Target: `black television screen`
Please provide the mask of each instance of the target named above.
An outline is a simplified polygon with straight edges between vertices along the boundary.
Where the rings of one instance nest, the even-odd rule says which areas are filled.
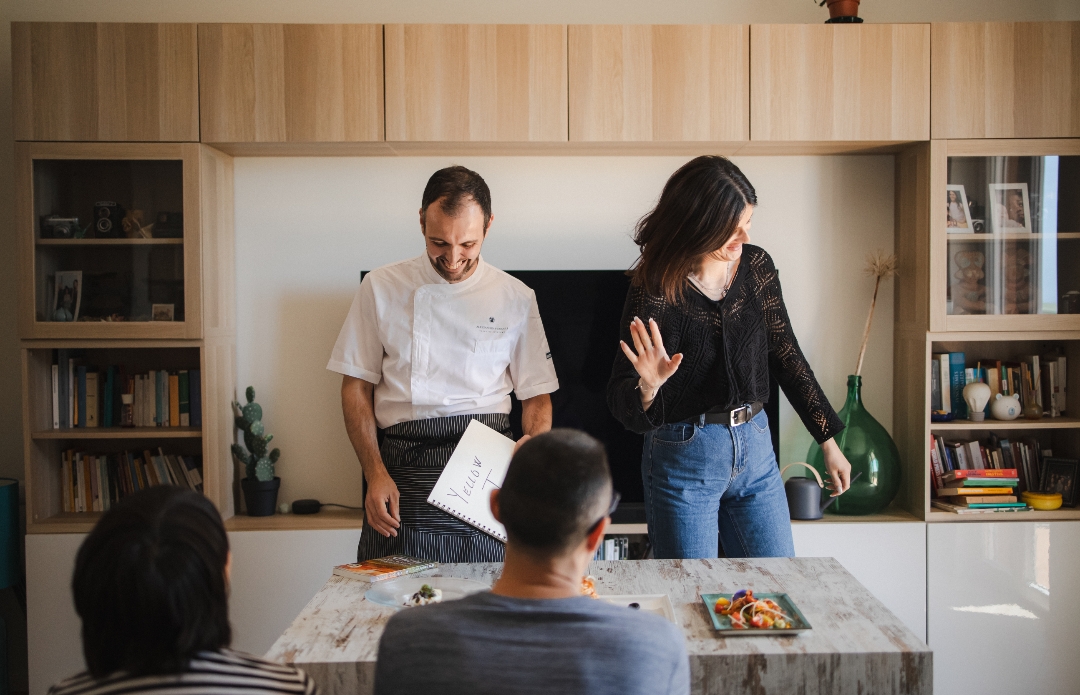
[[[611,415],[607,407],[605,390],[619,345],[619,324],[630,280],[622,270],[552,271],[507,271],[535,292],[560,386],[553,396],[553,426],[582,429],[602,441],[606,446],[615,487],[620,492],[624,503],[639,504],[644,502],[641,468],[642,436],[628,431]],[[765,409],[772,425],[773,445],[778,457],[778,387],[772,381],[770,399]],[[520,436],[520,406],[515,398],[510,422],[516,436]]]

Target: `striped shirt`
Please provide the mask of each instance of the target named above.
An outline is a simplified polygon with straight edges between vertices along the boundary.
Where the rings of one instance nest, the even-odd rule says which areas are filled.
[[[154,693],[158,695],[257,695],[287,693],[312,695],[318,692],[317,687],[308,675],[295,667],[271,662],[243,653],[225,649],[215,652],[203,652],[194,657],[185,671],[179,674],[132,676],[121,672],[96,680],[87,671],[72,677],[50,688],[49,695],[133,695],[139,693]]]

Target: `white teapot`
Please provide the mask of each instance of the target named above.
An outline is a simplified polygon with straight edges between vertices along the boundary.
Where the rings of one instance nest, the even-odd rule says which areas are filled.
[[[998,393],[991,405],[991,415],[998,420],[1013,420],[1018,418],[1021,413],[1021,407],[1018,395],[1005,395]]]

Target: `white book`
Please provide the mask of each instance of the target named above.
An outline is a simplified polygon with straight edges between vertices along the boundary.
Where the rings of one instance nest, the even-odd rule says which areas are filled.
[[[51,367],[52,406],[52,425],[53,429],[59,429],[60,425],[59,420],[59,365],[54,363]]]
[[[951,399],[950,376],[949,353],[940,353],[932,356],[939,362],[940,373],[939,384],[940,382],[942,410],[947,413],[951,413]]]
[[[504,542],[508,540],[503,525],[495,520],[490,509],[490,494],[492,490],[501,488],[515,447],[515,442],[476,420],[472,420],[468,426],[428,498],[427,502]]]

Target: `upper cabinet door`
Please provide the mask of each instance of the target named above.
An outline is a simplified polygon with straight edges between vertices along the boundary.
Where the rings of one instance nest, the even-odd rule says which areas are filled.
[[[933,103],[932,126],[934,139],[1080,137],[1080,22],[1046,22],[1042,23],[945,23],[932,25]]]
[[[200,24],[199,29],[199,64],[202,134],[203,142],[344,142],[383,140],[383,61],[382,31],[380,25],[254,24]]]
[[[751,25],[751,139],[771,141],[894,141],[930,139],[930,27],[926,24],[866,24],[858,25]]]
[[[746,141],[749,135],[749,28],[744,25],[578,25],[569,27],[570,141]]]
[[[386,93],[386,136],[388,141],[567,141],[566,27],[562,25],[389,25],[385,25]]]
[[[14,139],[18,140],[57,141],[198,141],[198,60],[195,24],[45,23],[11,23]]]

